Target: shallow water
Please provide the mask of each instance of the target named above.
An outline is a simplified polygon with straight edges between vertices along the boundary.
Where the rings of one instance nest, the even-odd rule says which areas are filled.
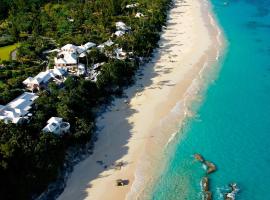
[[[230,182],[237,182],[241,190],[236,199],[243,200],[270,200],[270,140],[269,136],[270,132],[270,10],[270,0],[232,0],[226,1],[212,0],[213,10],[225,34],[228,44],[225,57],[220,65],[220,72],[204,93],[202,102],[195,102],[193,108],[196,112],[196,116],[190,119],[167,152],[169,159],[168,165],[157,182],[151,195],[151,199],[158,200],[192,200],[201,199],[200,186],[200,181],[205,172],[200,163],[194,161],[192,154],[201,153],[204,157],[217,165],[218,171],[211,175],[211,190],[214,194],[214,199],[223,199],[222,194]]]

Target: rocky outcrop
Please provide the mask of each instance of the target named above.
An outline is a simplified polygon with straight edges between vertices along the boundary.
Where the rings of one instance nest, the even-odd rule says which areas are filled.
[[[207,174],[210,174],[216,171],[216,166],[212,163],[208,161],[205,161],[204,163],[207,167]]]
[[[209,188],[210,188],[209,185],[209,181],[210,181],[208,177],[203,177],[201,181],[201,185],[203,194],[203,200],[212,200],[212,194]]]
[[[198,154],[194,154],[194,158],[198,161],[200,162],[207,167],[207,171],[206,169],[207,174],[210,174],[216,171],[217,169],[215,165],[211,162],[204,159],[202,155]]]
[[[235,200],[235,197],[238,192],[239,192],[239,188],[238,188],[236,183],[233,183],[229,185],[231,189],[231,192],[225,194],[225,195],[224,199],[227,200]]]
[[[202,165],[206,166],[206,176],[202,178],[201,183],[203,198],[203,200],[212,200],[212,193],[210,190],[210,180],[208,176],[210,174],[216,171],[217,169],[216,165],[213,163],[204,159],[204,158],[201,154],[195,153],[194,156],[195,160],[200,162]],[[233,183],[229,185],[231,190],[230,192],[225,193],[224,198],[224,200],[235,200],[235,197],[239,190],[236,184],[234,183]]]

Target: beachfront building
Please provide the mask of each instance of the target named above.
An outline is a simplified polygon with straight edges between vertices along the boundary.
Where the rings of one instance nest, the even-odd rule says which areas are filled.
[[[60,51],[58,52],[57,57],[54,58],[55,66],[55,68],[64,68],[70,72],[73,73],[77,73],[79,64],[79,58],[84,57],[86,56],[86,52],[91,48],[97,45],[91,42],[87,42],[86,44],[79,46],[74,45],[72,44],[68,44],[62,47]]]
[[[28,121],[29,119],[32,115],[33,114],[29,112],[32,107],[32,105],[34,102],[38,97],[37,95],[33,93],[26,92],[21,95],[6,105],[4,106],[0,105],[0,120],[2,120],[6,123],[8,123],[10,122],[15,124],[22,123],[25,121]]]
[[[70,128],[70,124],[67,122],[63,122],[63,119],[58,117],[52,117],[47,121],[47,125],[42,129],[43,132],[52,133],[58,135],[62,135],[69,132]]]
[[[62,68],[58,67],[60,68],[51,69],[44,72],[40,72],[39,74],[34,77],[28,77],[25,81],[24,79],[23,83],[27,88],[28,90],[32,91],[36,90],[45,89],[48,85],[49,82],[54,81],[59,84],[63,82],[64,79],[67,74],[67,70],[64,68]]]

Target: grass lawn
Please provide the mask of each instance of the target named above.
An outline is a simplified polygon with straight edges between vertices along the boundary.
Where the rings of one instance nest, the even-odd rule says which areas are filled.
[[[10,53],[19,46],[19,43],[17,43],[15,44],[2,47],[0,47],[0,60],[10,60]]]

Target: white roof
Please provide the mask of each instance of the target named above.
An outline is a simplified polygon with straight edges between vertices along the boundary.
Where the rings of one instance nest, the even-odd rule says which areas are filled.
[[[71,44],[67,44],[60,49],[62,50],[71,50],[76,51],[78,47],[75,45]]]
[[[62,131],[64,130],[68,130],[70,128],[70,124],[66,122],[63,122],[63,119],[58,117],[52,117],[47,121],[47,125],[42,129],[42,131],[47,132],[53,133],[59,135],[64,132]]]
[[[62,123],[63,119],[58,117],[52,117],[47,121],[47,125],[42,129],[44,132],[48,132],[57,133],[60,128],[60,124]]]
[[[45,83],[49,82],[50,79],[53,78],[53,74],[48,70],[49,71],[41,72],[33,78],[34,77],[28,77],[25,81],[24,79],[23,84],[27,85],[32,83],[33,84],[37,84],[39,85],[41,83]]]
[[[60,49],[62,50],[66,50],[75,52],[78,51],[76,52],[80,53],[89,49],[95,46],[96,46],[96,44],[91,42],[87,42],[86,44],[79,46],[78,46],[71,44],[67,44]]]
[[[33,78],[34,77],[29,77],[22,82],[24,83],[22,84],[27,85],[32,82]]]
[[[80,58],[85,57],[88,55],[84,52],[79,55]]]
[[[50,132],[54,133],[59,132],[57,131],[61,128],[60,127],[59,123],[53,123],[55,122],[51,123],[50,123],[45,126],[42,130],[42,131],[46,132]]]
[[[117,31],[116,30],[115,35],[118,37],[120,37],[124,35],[126,33],[123,31],[119,31],[121,30]]]
[[[60,49],[63,50],[58,53],[58,56],[62,55],[65,57],[63,58],[54,58],[55,64],[77,64],[77,60],[78,56],[83,57],[85,56],[84,52],[85,52],[89,49],[95,46],[96,46],[96,44],[91,42],[87,42],[86,44],[79,46],[78,46],[71,44],[67,44]],[[80,55],[77,55],[78,54]]]
[[[80,54],[84,53],[84,52],[93,47],[97,45],[96,44],[91,42],[88,42],[85,44],[77,47],[77,52]]]
[[[57,117],[52,117],[47,121],[48,125],[50,123],[61,123],[63,120],[63,118]]]
[[[115,43],[113,41],[109,39],[109,40],[104,43],[102,43],[106,46],[111,46]]]
[[[84,45],[82,45],[77,48],[77,53],[80,54],[88,50],[87,49]]]
[[[67,73],[66,69],[62,68],[57,67],[59,68],[54,68],[52,71],[52,73],[56,76],[62,76],[66,74]]]
[[[102,48],[100,49],[105,48],[105,46],[111,46],[115,43],[113,41],[109,39],[109,40],[103,43],[98,46],[96,47],[98,48]]]
[[[84,45],[86,49],[89,49],[95,46],[96,46],[96,44],[91,42],[88,42]]]
[[[55,78],[55,76],[61,76],[65,75],[67,71],[63,68],[53,68],[55,69],[48,70],[44,72],[40,72],[38,75],[33,78],[32,77],[28,77],[27,79],[23,81],[23,84],[27,85],[30,84],[36,84],[38,85],[42,83],[47,83],[53,78]]]
[[[55,57],[54,61],[55,59],[55,64],[77,64],[77,55],[75,53],[70,53],[64,52],[60,53],[65,57],[57,59],[56,57]]]
[[[33,101],[37,99],[39,97],[36,94],[28,92],[24,92],[24,93],[12,101],[8,104],[7,103],[6,108],[7,106],[11,108],[14,108],[25,109],[29,106],[33,104]]]
[[[116,27],[125,27],[126,25],[124,22],[120,21],[118,22],[116,22]]]
[[[103,44],[101,44],[97,46],[97,48],[102,49],[106,46]]]
[[[48,71],[42,72],[41,72],[36,76],[33,78],[31,82],[33,82],[39,84],[43,82],[43,83],[47,83],[53,76],[49,70]]]
[[[116,22],[116,28],[117,30],[126,31],[130,30],[131,28],[127,26],[124,22],[120,21],[118,22]]]
[[[33,93],[26,92],[16,98],[5,106],[2,106],[0,110],[0,119],[3,119],[11,121],[14,123],[17,123],[21,117],[25,116],[29,111],[31,108],[31,106],[38,97],[37,95]]]
[[[126,8],[133,8],[139,6],[139,3],[136,3],[127,5],[126,4]]]

